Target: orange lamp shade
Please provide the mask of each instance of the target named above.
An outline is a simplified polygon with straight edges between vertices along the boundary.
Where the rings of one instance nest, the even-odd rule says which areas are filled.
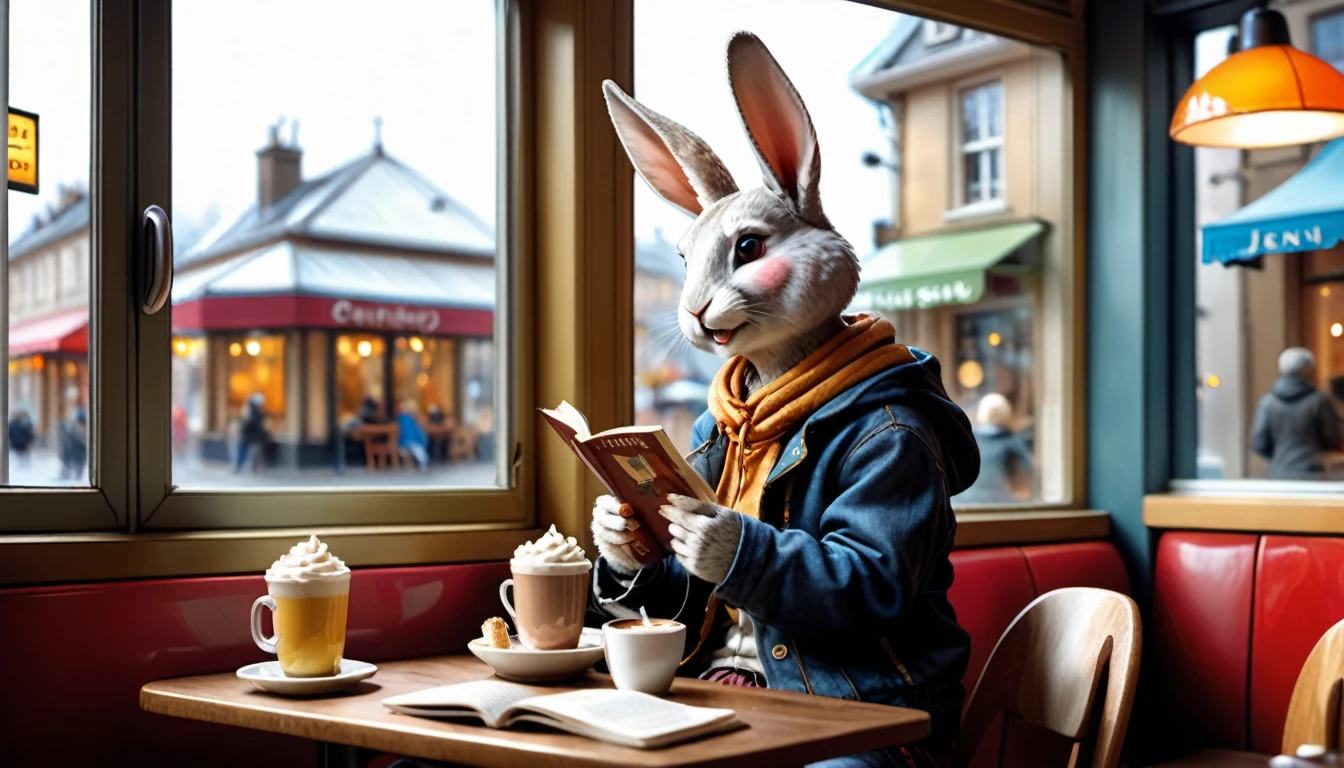
[[[1177,142],[1196,146],[1251,149],[1306,144],[1344,136],[1344,75],[1322,60],[1288,45],[1264,45],[1233,54],[1193,84],[1177,106],[1170,127],[1170,137]]]

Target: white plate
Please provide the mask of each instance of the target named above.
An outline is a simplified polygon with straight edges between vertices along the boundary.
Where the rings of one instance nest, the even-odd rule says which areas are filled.
[[[468,648],[475,656],[490,666],[498,677],[519,682],[553,682],[579,677],[595,663],[603,658],[604,652],[601,629],[585,628],[576,649],[544,651],[534,651],[523,646],[516,636],[511,636],[512,647],[508,649],[495,648],[486,644],[485,638],[476,638],[469,643]]]
[[[339,674],[325,677],[286,677],[277,661],[269,661],[245,666],[237,671],[237,677],[250,682],[262,689],[274,693],[289,695],[312,695],[342,691],[376,674],[377,667],[369,663],[345,659],[341,661]]]

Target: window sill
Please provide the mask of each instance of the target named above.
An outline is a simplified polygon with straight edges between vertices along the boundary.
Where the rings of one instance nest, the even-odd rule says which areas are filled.
[[[1167,529],[1233,531],[1269,533],[1344,534],[1344,499],[1337,496],[1237,495],[1167,493],[1150,495],[1144,497],[1143,522],[1149,527]]]
[[[348,564],[355,567],[438,564],[508,560],[518,545],[541,534],[541,530],[500,524],[394,526],[236,531],[14,535],[0,536],[0,586],[263,573],[281,552],[314,531]],[[956,548],[1000,546],[1108,538],[1111,520],[1105,512],[1090,510],[1033,510],[1011,511],[957,511]]]
[[[11,585],[237,574],[262,574],[281,553],[315,531],[348,564],[355,567],[457,563],[508,560],[518,545],[541,534],[540,530],[505,524],[436,525],[148,533],[103,533],[0,536],[0,585]]]
[[[947,223],[952,223],[1007,214],[1011,213],[1011,208],[1004,199],[999,199],[979,202],[944,211],[942,219]]]
[[[957,528],[954,547],[958,549],[980,547],[1034,544],[1068,541],[1106,539],[1110,533],[1110,517],[1106,512],[1095,510],[1036,510],[990,512],[986,511],[960,511],[956,512]]]

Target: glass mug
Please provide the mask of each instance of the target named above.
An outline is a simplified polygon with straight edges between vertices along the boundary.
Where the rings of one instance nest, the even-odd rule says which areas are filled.
[[[276,654],[283,674],[290,677],[324,677],[338,674],[343,657],[348,604],[349,582],[348,578],[305,582],[268,582],[268,594],[257,599],[251,608],[251,632],[255,643],[264,651]],[[264,636],[262,628],[262,608],[268,608],[272,614],[274,634],[270,637]]]

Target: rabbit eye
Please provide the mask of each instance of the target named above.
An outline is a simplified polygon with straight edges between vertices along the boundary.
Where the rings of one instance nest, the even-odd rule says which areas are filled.
[[[763,238],[757,235],[748,234],[740,237],[737,241],[735,247],[735,253],[745,264],[760,258],[764,254],[765,248]]]

